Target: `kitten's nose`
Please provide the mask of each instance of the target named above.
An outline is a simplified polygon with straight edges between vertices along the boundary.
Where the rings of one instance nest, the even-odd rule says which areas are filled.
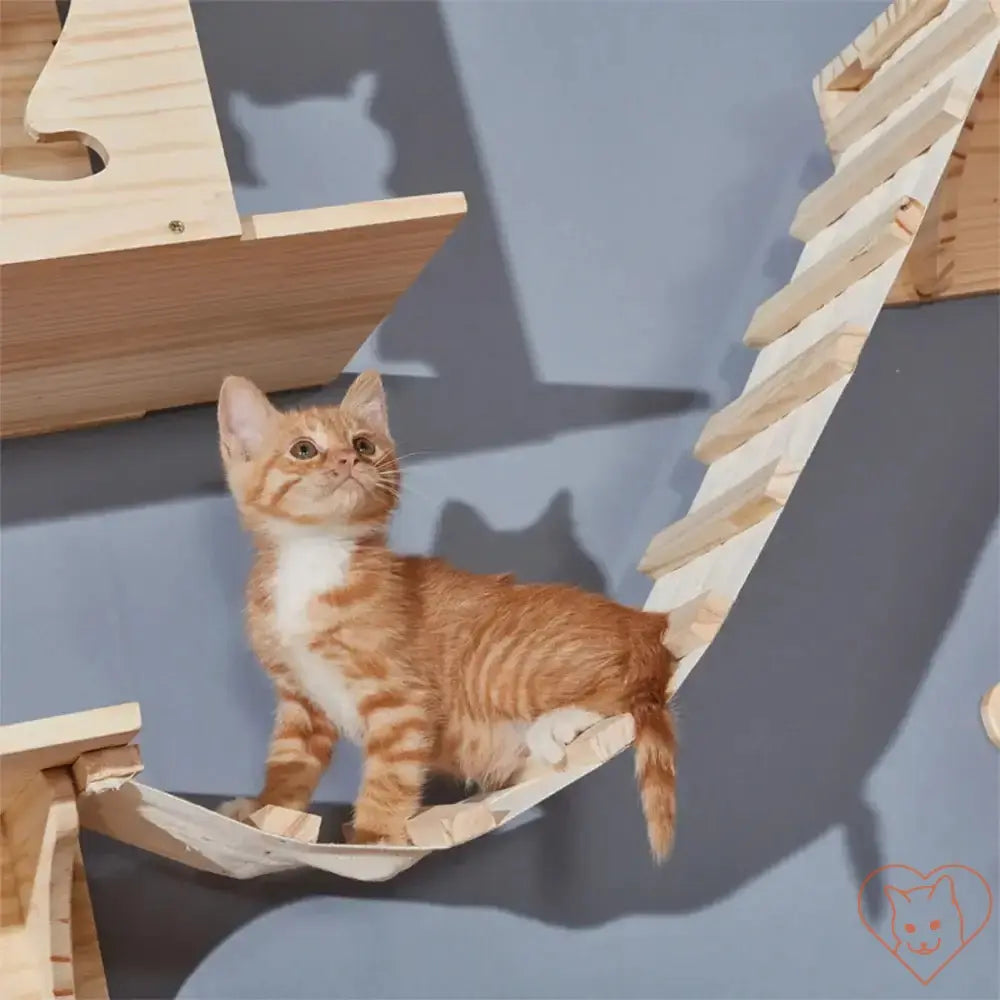
[[[331,459],[334,469],[338,472],[348,472],[353,466],[356,460],[356,456],[353,450],[345,450],[332,454]]]

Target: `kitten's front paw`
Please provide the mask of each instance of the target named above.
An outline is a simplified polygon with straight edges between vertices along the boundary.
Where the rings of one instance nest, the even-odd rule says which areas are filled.
[[[256,799],[247,798],[238,798],[222,803],[218,806],[216,811],[223,815],[240,822],[246,822],[252,814],[258,810],[259,805]]]

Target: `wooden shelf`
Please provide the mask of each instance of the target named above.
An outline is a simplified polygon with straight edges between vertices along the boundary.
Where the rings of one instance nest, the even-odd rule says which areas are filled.
[[[451,193],[240,218],[229,178],[188,0],[165,0],[133,10],[132,0],[75,0],[55,47],[55,0],[4,0],[3,54],[18,70],[4,76],[4,173],[0,177],[0,294],[4,303],[0,363],[0,435],[13,436],[136,417],[147,411],[213,400],[226,373],[244,374],[269,391],[323,384],[334,377],[417,277],[466,213],[464,195]],[[74,135],[99,153],[106,166],[99,173],[80,176],[79,154],[51,159],[49,142],[29,143],[25,135],[40,140]],[[150,85],[135,88],[138,76]]]

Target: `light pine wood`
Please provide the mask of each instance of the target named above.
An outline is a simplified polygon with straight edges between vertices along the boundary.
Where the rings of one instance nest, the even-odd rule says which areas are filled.
[[[415,279],[464,215],[466,206],[462,194],[442,194],[247,218],[242,238],[5,266],[0,276],[4,310],[0,428],[4,436],[37,433],[135,415],[145,411],[215,400],[223,376],[233,372],[255,379],[266,392],[322,384],[336,376]]]
[[[6,996],[29,995],[23,991],[34,986],[36,997],[73,997],[75,992],[72,953],[71,914],[73,860],[77,849],[78,821],[72,782],[64,769],[37,774],[12,797],[4,793],[1,816],[4,852],[0,860],[7,889],[5,904],[14,903],[11,913],[3,914],[0,952],[3,956],[1,984]]]
[[[76,140],[37,143],[24,128],[24,115],[28,97],[37,78],[52,52],[52,47],[59,35],[61,27],[55,0],[4,0],[0,5],[0,174],[48,180],[70,180],[91,175],[91,164],[86,148]]]
[[[25,128],[34,137],[77,135],[106,158],[101,172],[67,182],[0,175],[0,292],[4,311],[0,362],[0,436],[33,434],[135,418],[151,410],[213,401],[223,376],[238,371],[273,391],[323,384],[336,376],[416,277],[467,211],[462,194],[444,194],[240,218],[237,213],[188,0],[75,0],[54,49],[50,2],[42,0],[47,19],[29,18],[4,35],[4,73],[17,85],[5,107],[3,136],[15,136],[17,151],[26,148]]]
[[[995,684],[982,698],[980,708],[982,722],[987,735],[990,740],[996,747],[1000,748],[1000,684]]]
[[[948,0],[894,0],[890,7],[877,18],[865,33],[861,46],[861,64],[864,69],[874,71],[892,56],[901,45],[943,11],[948,4]]]
[[[249,822],[258,829],[268,833],[306,843],[317,843],[321,824],[321,817],[317,815],[274,805],[265,805],[253,813],[249,818]]]
[[[865,85],[875,72],[902,44],[947,7],[949,0],[896,0],[848,46],[820,72],[817,78],[819,87],[831,90],[855,90]]]
[[[792,468],[804,468],[852,375],[847,372],[816,395],[710,464],[692,505],[692,512],[702,509],[769,462],[785,459]],[[876,268],[856,280],[785,333],[762,348],[749,375],[745,396],[842,325],[871,330],[904,263],[902,253],[895,253]],[[920,204],[930,204],[943,179],[961,129],[955,124],[934,140],[926,151],[905,162],[840,216],[809,238],[801,254],[793,279],[797,280],[869,224],[897,198],[909,196]],[[645,606],[649,611],[671,611],[709,592],[723,594],[730,602],[737,599],[782,515],[781,507],[752,526],[680,566],[657,577]],[[980,86],[1000,37],[999,28],[942,69],[928,84],[927,95],[954,85],[955,93],[974,94]],[[871,154],[881,138],[911,113],[926,96],[921,94],[845,150],[839,166],[843,171],[856,159]],[[993,233],[997,215],[995,179],[1000,172],[994,167],[976,187],[964,183],[960,189],[965,198],[978,187],[980,231]],[[893,54],[880,71],[880,75],[909,54],[956,12],[948,9],[939,21],[927,24]],[[674,691],[686,680],[711,646],[706,644],[686,653],[680,661],[670,687]],[[975,113],[974,147],[985,151],[984,106]],[[823,97],[836,98],[844,108],[857,98],[857,92],[824,91]],[[966,171],[987,159],[973,155],[966,160]]]
[[[125,781],[135,777],[143,768],[139,746],[130,744],[91,751],[78,757],[73,764],[71,769],[75,787],[78,793],[95,792],[118,787]]]
[[[889,304],[911,303],[965,295],[1000,291],[1000,66],[995,55],[981,88],[977,94],[951,156],[944,178],[937,190],[888,299]]]
[[[0,176],[0,202],[4,206],[0,240],[0,261],[5,263],[36,260],[240,235],[241,227],[188,0],[164,0],[138,4],[133,0],[73,0],[61,35],[31,93],[24,116],[28,133],[37,137],[76,135],[99,153],[107,166],[100,172],[69,184],[52,184],[25,177]],[[182,233],[169,228],[174,219],[183,223]]]
[[[445,849],[465,842],[493,831],[498,826],[498,817],[481,801],[466,801],[458,803],[431,807],[423,810],[407,822],[407,834],[414,846],[430,849]]]
[[[85,871],[82,853],[77,845],[74,859],[71,915],[73,967],[77,1000],[110,1000]]]
[[[797,356],[780,370],[756,385],[710,418],[694,448],[695,457],[706,464],[713,462],[732,451],[761,431],[854,370],[868,335],[866,329],[844,325],[833,331]]]
[[[788,468],[780,459],[769,463],[720,496],[696,509],[655,536],[649,545],[639,565],[641,571],[655,577],[681,566],[749,528],[785,504],[798,476],[798,469]]]
[[[78,757],[87,752],[129,743],[140,730],[141,716],[138,703],[123,704],[37,720],[0,726],[0,757],[5,769],[9,767],[37,770],[72,764]]]
[[[860,155],[844,164],[825,182],[801,202],[790,229],[792,235],[806,242],[841,216],[856,203],[916,156],[922,153],[949,130],[964,120],[971,98],[951,79],[932,91],[903,118],[882,134]]]
[[[787,285],[757,308],[744,337],[744,343],[753,347],[762,347],[779,338],[808,316],[909,245],[923,217],[924,207],[912,197],[903,197],[831,249],[810,267],[795,276]]]
[[[708,645],[718,633],[731,607],[732,601],[721,593],[707,591],[670,610],[668,626],[664,644],[676,658],[681,659],[698,649]]]
[[[829,124],[828,141],[832,149],[840,152],[863,136],[905,101],[933,80],[935,76],[966,53],[1000,23],[1000,19],[988,0],[964,0],[953,13],[939,22],[912,48],[887,64]]]

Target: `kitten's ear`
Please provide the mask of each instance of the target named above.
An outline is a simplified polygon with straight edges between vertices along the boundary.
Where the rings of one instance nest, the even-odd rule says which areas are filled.
[[[358,375],[347,391],[341,404],[343,408],[350,410],[360,417],[371,430],[380,432],[388,436],[389,432],[386,400],[380,376],[376,370],[367,370]]]
[[[952,877],[948,875],[942,875],[932,886],[929,898],[931,900],[939,899],[943,897],[949,897],[951,902],[957,905],[957,901]]]
[[[227,457],[249,460],[258,455],[270,429],[278,416],[278,412],[271,404],[264,393],[250,380],[236,376],[227,376],[221,387],[218,406],[218,425],[221,445]]]

